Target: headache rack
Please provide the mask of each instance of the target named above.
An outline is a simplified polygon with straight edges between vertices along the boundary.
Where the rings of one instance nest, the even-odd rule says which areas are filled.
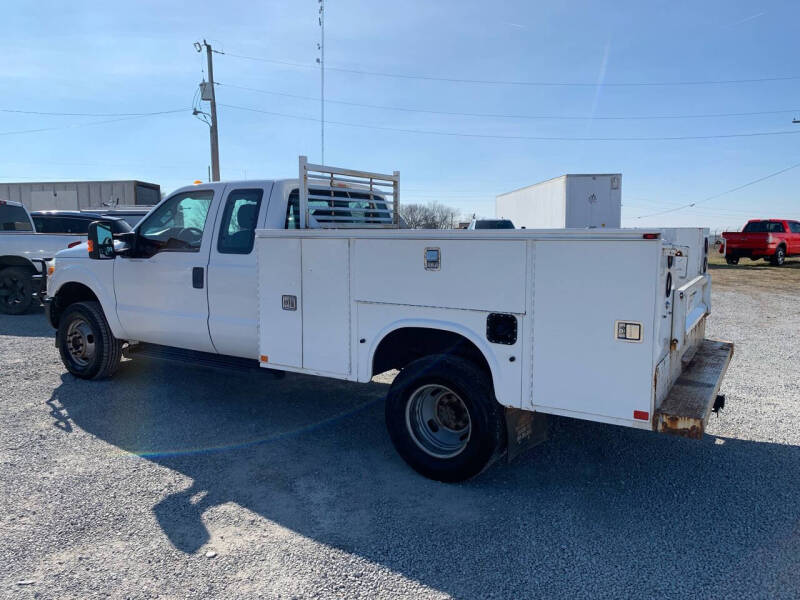
[[[321,165],[309,164],[306,156],[299,156],[299,208],[300,228],[314,227],[327,228],[398,228],[400,223],[398,211],[399,201],[399,170],[390,175]]]

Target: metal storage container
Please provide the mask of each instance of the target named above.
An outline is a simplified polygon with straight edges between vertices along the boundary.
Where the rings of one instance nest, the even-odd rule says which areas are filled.
[[[16,201],[21,203],[31,210],[77,210],[91,208],[140,205],[149,206],[156,204],[161,200],[160,185],[134,180],[118,181],[31,182],[19,183],[0,183],[0,200]]]
[[[621,224],[621,174],[568,174],[496,196],[496,217],[510,219],[517,228],[523,227],[535,229],[546,228],[619,228]]]

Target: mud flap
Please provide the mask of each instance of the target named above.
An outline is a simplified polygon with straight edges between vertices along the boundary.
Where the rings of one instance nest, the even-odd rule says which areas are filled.
[[[507,431],[507,462],[511,462],[526,451],[548,439],[547,414],[507,407],[505,411],[505,416]]]

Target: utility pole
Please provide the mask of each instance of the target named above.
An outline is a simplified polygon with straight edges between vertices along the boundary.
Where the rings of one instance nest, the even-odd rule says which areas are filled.
[[[321,40],[318,46],[320,52],[320,56],[317,60],[321,68],[321,164],[325,165],[324,154],[325,112],[325,102],[324,98],[325,90],[325,73],[324,69],[325,51],[324,1],[325,0],[318,0],[320,5],[319,8],[319,25],[321,29]]]
[[[211,181],[220,181],[218,137],[218,127],[213,73],[212,46],[204,39],[202,43],[195,43],[195,47],[198,52],[202,52],[202,47],[205,47],[207,55],[208,79],[209,77],[208,87],[209,93],[208,98],[204,97],[210,101],[210,136],[211,158]]]

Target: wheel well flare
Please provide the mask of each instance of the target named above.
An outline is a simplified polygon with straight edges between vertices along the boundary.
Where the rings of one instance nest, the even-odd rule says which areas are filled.
[[[401,369],[413,361],[423,357],[435,354],[458,356],[469,360],[488,373],[491,373],[490,366],[481,350],[471,341],[462,335],[451,331],[421,327],[402,327],[387,334],[380,342],[374,353],[372,364],[372,371],[373,375],[393,369]]]

